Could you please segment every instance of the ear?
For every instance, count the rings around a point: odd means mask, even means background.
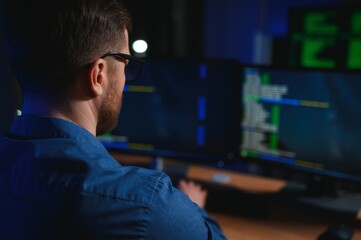
[[[98,59],[98,60],[92,63],[89,69],[88,74],[88,78],[89,88],[91,92],[95,97],[99,96],[103,94],[106,86],[108,77],[107,73],[108,65],[106,61],[102,59]]]

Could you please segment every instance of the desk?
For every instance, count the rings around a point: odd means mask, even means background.
[[[189,170],[186,175],[188,179],[205,182],[211,182],[218,183],[212,179],[216,176],[227,176],[229,181],[219,184],[223,184],[229,187],[235,188],[252,193],[276,193],[282,190],[286,185],[286,181],[276,179],[272,179],[258,176],[254,176],[245,174],[241,174],[230,171],[223,170],[195,165],[190,165]]]
[[[327,223],[316,220],[307,221],[302,218],[288,218],[283,215],[274,218],[262,219],[253,219],[248,217],[234,216],[211,212],[210,214],[217,219],[223,230],[226,236],[230,240],[316,240],[318,235],[327,229],[328,225]],[[356,230],[352,240],[361,240],[361,230]]]
[[[217,219],[225,234],[229,240],[278,240],[289,239],[296,240],[315,239],[333,223],[333,219],[327,220],[309,214],[286,208],[273,207],[267,217],[261,218],[255,218],[218,213],[211,212],[210,214]],[[211,181],[213,175],[218,174],[225,174],[230,176],[230,180],[226,185],[245,191],[256,194],[261,193],[277,193],[286,185],[285,181],[236,173],[233,172],[193,165],[188,169],[187,178],[199,181]],[[356,229],[355,233],[352,240],[361,240],[361,229]],[[361,210],[357,215],[357,220],[361,220]]]
[[[217,219],[225,234],[229,240],[294,240],[317,239],[317,236],[327,229],[333,221],[298,211],[278,206],[272,206],[268,215],[261,217],[251,217],[247,216],[226,214],[217,212],[210,212],[210,214]],[[229,181],[224,184],[230,187],[255,194],[270,193],[277,193],[286,185],[286,181],[255,176],[217,169],[190,164],[185,174],[186,178],[197,181],[206,182],[212,182],[212,177],[216,174],[223,174],[229,176]],[[150,157],[142,157],[138,158],[133,156],[127,157],[112,154],[122,163],[129,165],[136,165],[149,166],[151,161]],[[357,229],[352,239],[355,240],[361,239],[361,230]],[[175,167],[180,162],[169,160],[165,162]],[[357,219],[361,221],[361,210],[358,215]]]

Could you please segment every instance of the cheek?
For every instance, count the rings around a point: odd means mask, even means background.
[[[119,73],[121,74],[118,74],[118,80],[119,78],[118,84],[119,82],[118,90],[122,93],[124,89],[126,79],[125,76],[124,68],[122,69],[123,71]]]
[[[113,85],[109,87],[111,88],[110,90],[115,96],[119,96],[122,95],[125,85],[125,79],[123,75],[119,74],[119,71],[115,76],[114,74]]]
[[[121,78],[117,87],[117,89],[118,93],[122,94],[124,90],[125,84],[125,79],[123,78],[122,80]]]

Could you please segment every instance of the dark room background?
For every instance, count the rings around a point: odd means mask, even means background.
[[[133,30],[130,40],[130,46],[137,38],[147,41],[149,47],[145,57],[166,57],[235,59],[242,63],[276,65],[282,65],[287,64],[287,41],[289,25],[289,9],[297,7],[334,7],[359,5],[359,1],[345,0],[264,0],[163,0],[124,0],[134,17]],[[0,94],[1,98],[0,105],[0,131],[6,131],[16,114],[16,110],[21,108],[21,102],[20,91],[4,57],[3,49],[0,49]]]

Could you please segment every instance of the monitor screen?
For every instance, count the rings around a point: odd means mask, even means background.
[[[328,7],[326,8],[292,8],[289,13],[289,36],[290,40],[289,63],[294,67],[321,68],[338,69],[342,68],[356,70],[361,68],[361,8]]]
[[[346,72],[319,70],[297,70],[263,67],[245,67],[243,71],[242,96],[243,116],[241,122],[241,148],[240,152],[242,157],[261,160],[262,163],[269,162],[282,164],[307,172],[361,182],[361,72],[350,71]]]
[[[127,153],[146,154],[157,156],[194,159],[224,160],[231,159],[237,156],[238,147],[236,134],[239,121],[235,117],[238,108],[239,76],[239,67],[236,61],[204,61],[173,59],[148,59],[145,64],[138,79],[126,84],[123,97],[123,104],[117,127],[111,132],[100,137],[103,143],[107,148],[120,150]]]

